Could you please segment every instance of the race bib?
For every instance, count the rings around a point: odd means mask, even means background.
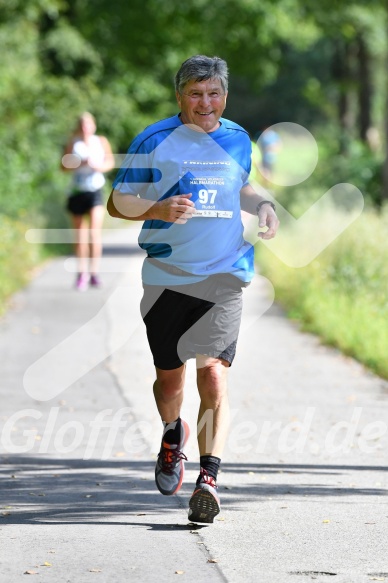
[[[228,174],[230,171],[230,163],[221,161],[209,162],[187,160],[183,162],[179,184],[179,189],[181,194],[192,193],[191,199],[195,204],[196,212],[192,218],[216,218],[231,219],[233,216],[233,197],[232,182]]]

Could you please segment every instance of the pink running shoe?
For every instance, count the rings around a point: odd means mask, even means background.
[[[79,273],[77,276],[76,282],[75,286],[78,291],[86,291],[88,287],[88,279],[86,274],[84,273]]]

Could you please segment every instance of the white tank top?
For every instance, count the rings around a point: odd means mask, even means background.
[[[73,171],[72,191],[80,191],[93,192],[99,190],[105,183],[105,179],[103,174],[88,166],[81,166]],[[76,138],[73,144],[72,153],[78,155],[82,161],[89,159],[94,165],[99,166],[103,164],[105,157],[105,151],[99,137],[95,135],[90,137],[90,141],[87,145],[81,138]]]

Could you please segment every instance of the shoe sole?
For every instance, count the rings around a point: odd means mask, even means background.
[[[206,490],[200,489],[194,492],[190,500],[189,505],[190,512],[188,517],[191,522],[213,523],[214,519],[220,512],[220,506],[215,497],[211,493]]]

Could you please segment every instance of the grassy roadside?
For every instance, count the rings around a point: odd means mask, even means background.
[[[15,219],[0,214],[0,239],[2,243],[0,247],[0,317],[4,314],[7,308],[7,301],[11,295],[23,287],[30,281],[33,276],[35,268],[52,257],[68,253],[71,249],[71,245],[59,244],[55,245],[33,244],[27,242],[25,238],[25,233],[32,226],[21,219]]]
[[[388,378],[388,239],[386,235],[388,231],[388,207],[379,215],[372,211],[366,211],[315,259],[304,267],[289,267],[265,246],[259,245],[258,260],[261,272],[274,284],[276,298],[287,310],[290,316],[300,321],[303,329],[319,334],[324,342],[337,347],[345,353],[354,357],[382,377]],[[322,218],[322,224],[334,218],[328,216]],[[314,235],[319,238],[319,229]]]
[[[22,221],[9,218],[0,214],[0,239],[3,243],[0,247],[0,315],[4,314],[6,307],[6,302],[10,295],[19,289],[27,283],[33,268],[37,266],[44,258],[44,252],[40,246],[28,244],[25,239],[25,233],[28,227]]]

